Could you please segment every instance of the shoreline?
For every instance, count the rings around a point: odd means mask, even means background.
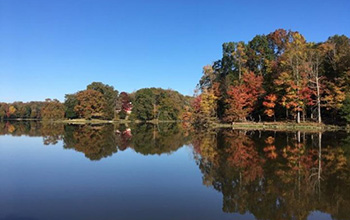
[[[212,126],[215,128],[229,128],[243,130],[250,130],[283,131],[311,131],[316,132],[344,130],[349,130],[349,128],[344,126],[330,125],[316,123],[304,122],[299,123],[291,122],[237,122],[230,124],[216,123]]]
[[[230,124],[224,123],[213,123],[210,127],[214,129],[227,128],[237,129],[242,130],[255,130],[278,131],[294,131],[298,130],[305,131],[321,132],[326,131],[334,131],[341,130],[350,131],[350,127],[347,126],[329,125],[321,123],[321,124],[313,122],[303,122],[299,123],[291,122],[235,122]],[[147,123],[151,124],[168,123],[180,123],[183,121],[169,120],[151,120],[147,121],[135,120],[106,120],[94,119],[90,120],[84,119],[74,119],[52,120],[30,119],[16,118],[18,119],[3,120],[6,121],[39,121],[45,123],[58,123],[78,125],[81,124],[130,124],[134,123],[136,124]]]

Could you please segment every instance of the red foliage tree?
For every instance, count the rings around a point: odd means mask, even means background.
[[[235,121],[244,121],[249,114],[253,111],[255,104],[260,94],[264,93],[264,89],[262,87],[263,77],[259,75],[260,76],[256,76],[253,72],[248,72],[242,75],[242,83],[235,86],[231,86],[227,92],[228,97],[227,102],[229,106],[225,113],[225,120],[230,122]]]

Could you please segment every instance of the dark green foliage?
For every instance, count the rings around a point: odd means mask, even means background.
[[[73,119],[78,117],[78,116],[74,110],[74,107],[78,104],[78,100],[76,99],[76,95],[74,94],[66,94],[65,96],[65,100],[64,104],[66,109],[65,113],[65,117],[69,119]]]
[[[172,90],[166,90],[158,88],[147,88],[145,89],[140,89],[135,93],[135,97],[133,103],[132,117],[141,120],[154,120],[152,119],[161,120],[178,120],[185,106],[189,106],[189,98],[184,96],[177,92]]]
[[[113,119],[115,116],[115,109],[118,96],[118,91],[113,88],[115,87],[99,82],[94,82],[87,86],[87,89],[91,89],[99,92],[102,94],[106,102],[106,106],[103,111],[104,111],[104,115],[105,119]]]
[[[341,114],[343,119],[345,119],[347,124],[350,124],[350,94],[348,94],[345,99],[341,108]]]
[[[135,99],[133,105],[133,110],[132,115],[134,115],[136,119],[145,120],[151,120],[155,118],[155,98],[151,89],[141,89],[137,91],[135,95]]]
[[[269,46],[269,41],[266,35],[256,35],[248,44],[247,53],[248,57],[247,61],[247,65],[252,72],[258,73],[262,75],[266,75],[267,74],[268,62],[274,59],[274,52],[270,45]]]
[[[329,49],[325,55],[323,64],[324,72],[327,77],[331,79],[336,79],[340,77],[345,77],[346,73],[347,74],[349,75],[350,67],[350,41],[348,37],[344,35],[334,35],[334,36],[327,38],[329,39],[325,42]]]
[[[119,113],[119,118],[121,119],[125,119],[127,115],[127,112],[125,110],[121,110]]]

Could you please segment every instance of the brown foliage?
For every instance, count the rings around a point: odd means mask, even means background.
[[[78,104],[74,107],[74,111],[79,115],[77,116],[87,119],[95,118],[99,118],[103,117],[103,110],[106,106],[106,102],[103,96],[100,92],[93,90],[89,89],[87,90],[81,91],[77,93],[76,98],[78,100]]]

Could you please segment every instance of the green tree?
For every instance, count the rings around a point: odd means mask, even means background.
[[[262,75],[267,78],[269,64],[274,58],[274,52],[270,44],[269,43],[268,37],[265,35],[256,35],[250,42],[249,40],[247,47],[248,47],[247,52],[247,65],[250,71],[252,71],[256,73],[257,74]]]
[[[78,116],[75,111],[74,109],[75,107],[78,103],[78,101],[76,97],[76,94],[66,94],[65,96],[65,100],[64,104],[65,108],[65,117],[70,119],[77,118]]]
[[[189,106],[189,98],[184,96],[177,92],[169,89],[165,90],[160,88],[148,88],[144,89],[140,89],[135,93],[135,97],[133,103],[132,116],[140,120],[151,120],[155,119],[160,120],[176,120],[180,119],[181,115],[185,108],[185,106]]]
[[[133,108],[132,115],[136,118],[140,120],[150,120],[154,119],[156,114],[155,109],[155,97],[151,89],[139,89],[135,94],[135,99],[133,104]]]
[[[341,112],[342,118],[346,120],[347,124],[350,124],[350,94],[347,94],[346,98],[345,99],[341,108]]]

